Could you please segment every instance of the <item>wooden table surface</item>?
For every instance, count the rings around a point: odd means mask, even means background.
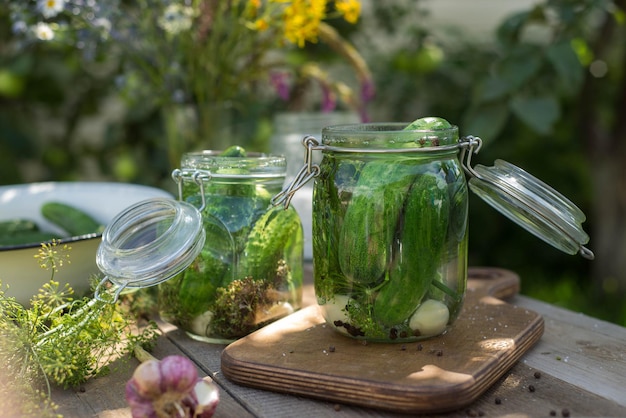
[[[495,384],[491,387],[474,403],[454,412],[436,416],[456,417],[469,416],[500,416],[523,417],[547,416],[626,417],[626,328],[564,309],[523,296],[518,295],[506,302],[539,313],[545,321],[545,331],[539,342],[534,346]],[[160,323],[161,334],[153,353],[159,359],[171,354],[184,354],[196,363],[201,374],[213,377],[220,389],[220,403],[214,416],[218,418],[277,417],[399,417],[404,415],[340,404],[245,387],[231,382],[222,375],[220,368],[220,356],[225,346],[208,344],[192,340],[184,333],[169,324]],[[124,398],[124,386],[138,363],[136,359],[123,359],[113,363],[111,374],[91,380],[76,390],[54,390],[53,399],[60,407],[59,412],[66,417],[86,417],[119,418],[131,416]],[[315,304],[312,285],[308,282],[305,287],[305,305]],[[307,266],[309,280],[311,275],[310,266]]]

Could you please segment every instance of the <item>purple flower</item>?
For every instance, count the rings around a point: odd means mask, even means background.
[[[290,90],[288,82],[289,74],[285,72],[272,72],[270,75],[270,81],[272,85],[275,89],[278,95],[282,100],[287,101],[290,99]]]
[[[371,100],[375,97],[376,92],[375,91],[375,87],[373,82],[371,79],[367,79],[365,80],[364,80],[361,86],[361,98],[364,103],[365,103]]]
[[[329,112],[333,111],[336,107],[337,102],[336,97],[334,93],[329,86],[325,83],[320,83],[322,91],[322,101],[321,108],[322,112]]]

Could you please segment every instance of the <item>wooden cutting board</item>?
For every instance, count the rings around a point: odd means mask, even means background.
[[[390,344],[382,343],[367,343],[344,336],[325,324],[317,306],[311,306],[273,323],[227,346],[221,355],[221,370],[228,379],[243,385],[331,401],[406,413],[430,413],[454,410],[470,404],[502,376],[543,334],[544,325],[542,317],[537,313],[505,303],[502,299],[516,294],[519,289],[519,277],[511,271],[493,268],[470,268],[465,305],[460,316],[445,335],[419,342]]]

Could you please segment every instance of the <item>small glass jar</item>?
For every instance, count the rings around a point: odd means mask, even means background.
[[[593,253],[582,245],[590,239],[580,226],[586,217],[575,205],[550,187],[521,169],[499,159],[493,167],[471,166],[471,156],[481,148],[481,138],[470,136],[459,138],[458,128],[439,118],[431,118],[445,122],[433,125],[433,129],[413,129],[414,123],[380,123],[337,125],[323,128],[321,143],[312,137],[304,137],[305,163],[294,180],[274,201],[288,205],[295,192],[315,177],[313,201],[313,251],[314,285],[319,307],[329,326],[350,337],[377,342],[408,342],[434,337],[447,331],[461,312],[466,288],[468,240],[468,189],[472,191],[490,205],[533,234],[565,252],[593,259]],[[314,163],[312,155],[319,150],[323,155],[320,165]]]
[[[327,322],[342,333],[371,341],[412,341],[442,334],[459,314],[464,297],[467,272],[467,247],[468,191],[462,167],[458,159],[458,128],[427,132],[402,130],[407,124],[361,124],[328,127],[323,130],[322,142],[325,147],[318,177],[314,185],[313,217],[314,284],[318,303]]]
[[[264,325],[295,311],[301,307],[303,270],[303,233],[299,216],[295,210],[272,206],[271,198],[282,189],[286,171],[286,159],[282,156],[249,153],[245,156],[223,156],[218,152],[205,151],[183,155],[180,168],[173,175],[178,184],[182,200],[200,209],[205,235],[205,243],[198,257],[182,272],[159,285],[159,309],[162,318],[186,331],[192,337],[204,341],[224,343],[242,337]]]

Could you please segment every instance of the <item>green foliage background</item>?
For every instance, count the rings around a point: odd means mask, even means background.
[[[602,230],[601,205],[618,205],[621,179],[600,194],[596,173],[600,161],[622,166],[626,137],[619,136],[619,121],[626,118],[619,96],[626,80],[624,1],[593,0],[543,1],[500,22],[489,40],[476,40],[458,28],[441,28],[431,22],[427,1],[394,0],[390,2],[367,2],[371,8],[351,38],[364,54],[376,78],[378,96],[370,108],[372,120],[409,121],[428,114],[443,117],[460,126],[461,134],[481,136],[486,144],[473,161],[490,167],[498,157],[517,165],[559,190],[590,216],[583,228],[592,235],[591,250],[599,240],[594,232]],[[0,5],[0,184],[53,180],[110,180],[153,185],[173,191],[160,111],[149,103],[129,105],[121,99],[115,87],[120,63],[104,54],[88,65],[71,46],[50,48],[40,44],[26,51],[13,51],[7,10]],[[572,309],[626,325],[626,272],[619,273],[618,257],[626,259],[626,254],[600,252],[594,262],[562,253],[518,227],[474,196],[470,198],[470,265],[488,265],[508,268],[521,274],[523,293]],[[267,151],[274,103],[249,101],[249,105],[238,116],[239,143]],[[626,229],[616,228],[612,237],[602,237],[602,247],[624,248],[618,237],[626,237]],[[606,63],[609,71],[599,79],[589,76],[589,65],[598,59]],[[605,132],[615,144],[602,154],[601,142],[595,141],[590,132]],[[597,39],[603,39],[602,48],[597,47]],[[626,210],[619,205],[618,215]]]

